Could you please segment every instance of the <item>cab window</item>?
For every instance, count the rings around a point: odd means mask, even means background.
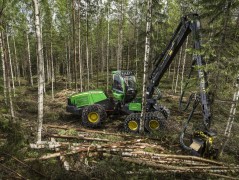
[[[113,89],[120,91],[123,91],[123,86],[122,88],[121,80],[119,75],[114,75],[113,78]]]

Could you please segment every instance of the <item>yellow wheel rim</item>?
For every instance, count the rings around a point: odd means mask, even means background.
[[[158,129],[160,125],[159,126],[159,122],[156,120],[150,120],[149,123],[149,128],[153,130],[154,130]]]
[[[96,112],[90,112],[88,115],[88,119],[91,123],[95,123],[98,122],[99,118],[99,114]]]
[[[128,124],[129,129],[134,131],[137,130],[138,127],[138,123],[135,121],[129,121]]]

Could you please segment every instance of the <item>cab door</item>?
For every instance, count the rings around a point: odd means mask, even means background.
[[[118,74],[114,74],[113,77],[113,86],[112,84],[113,95],[116,100],[122,101],[124,98],[125,92],[124,94],[125,90],[125,86],[123,78],[119,75]]]

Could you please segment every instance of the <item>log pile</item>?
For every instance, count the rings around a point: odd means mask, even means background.
[[[56,138],[58,145],[51,154],[47,154],[36,159],[40,160],[46,160],[52,158],[59,158],[66,170],[74,170],[68,162],[65,157],[70,155],[77,154],[82,158],[82,162],[84,162],[84,158],[95,157],[106,158],[118,156],[125,162],[139,165],[143,167],[150,167],[155,169],[155,173],[165,173],[169,172],[174,173],[206,173],[212,176],[216,176],[224,178],[229,178],[233,179],[233,177],[229,177],[228,174],[239,175],[239,166],[235,165],[227,165],[221,162],[216,161],[193,156],[179,155],[170,154],[161,146],[148,138],[145,138],[138,136],[120,134],[122,138],[127,137],[127,140],[118,141],[114,141],[110,139],[107,139],[107,135],[115,136],[119,137],[119,134],[109,132],[97,131],[82,129],[73,129],[79,132],[77,136],[57,134],[48,132],[47,136],[56,143]],[[49,125],[47,129],[60,129],[69,130],[69,127],[62,126],[60,127]],[[96,134],[105,135],[104,138],[95,138]],[[34,157],[29,159],[25,161],[31,161],[36,160]],[[79,142],[71,142],[76,139]],[[140,173],[138,172],[126,172],[129,173]],[[43,146],[44,148],[49,146]]]

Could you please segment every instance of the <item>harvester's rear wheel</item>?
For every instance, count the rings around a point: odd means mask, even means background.
[[[96,104],[94,105],[88,106],[83,109],[82,116],[82,121],[83,125],[87,127],[91,127],[93,128],[101,126],[102,122],[106,119],[106,113],[104,109],[101,105]]]
[[[138,113],[133,113],[131,114],[125,119],[124,126],[126,132],[134,133],[138,133],[139,132],[140,122],[140,114]]]
[[[164,115],[160,112],[150,112],[146,114],[145,124],[145,128],[150,132],[154,132],[165,129],[166,127],[166,119]]]

